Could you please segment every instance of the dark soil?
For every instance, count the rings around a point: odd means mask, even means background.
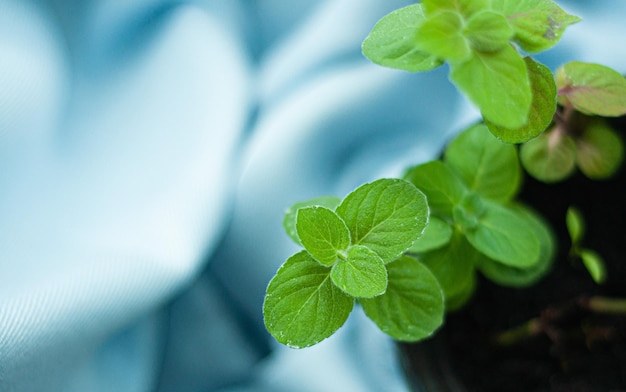
[[[596,295],[626,298],[626,167],[617,176],[609,181],[593,182],[580,175],[563,183],[547,187],[528,178],[521,197],[543,214],[555,228],[559,243],[559,253],[552,271],[535,288],[523,289],[503,288],[481,279],[473,300],[464,310],[449,315],[435,342],[426,343],[432,355],[433,344],[438,346],[439,360],[450,366],[452,374],[457,374],[466,391],[520,391],[607,392],[626,391],[626,317],[593,313],[578,305],[587,298]],[[587,221],[587,230],[583,241],[585,246],[599,252],[607,262],[608,280],[602,285],[595,284],[579,260],[572,260],[569,254],[570,241],[565,228],[565,210],[572,204],[579,208]],[[516,326],[537,317],[545,328],[519,344],[506,348],[493,344],[493,337],[500,331]],[[403,354],[419,353],[424,364],[423,344],[402,345]],[[613,121],[616,128],[626,130],[624,118]]]

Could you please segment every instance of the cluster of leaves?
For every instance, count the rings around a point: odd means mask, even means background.
[[[530,285],[546,273],[552,261],[554,246],[550,230],[533,211],[515,201],[521,182],[521,170],[515,146],[501,142],[491,135],[485,125],[479,124],[463,132],[449,144],[442,159],[428,162],[409,169],[403,179],[382,179],[359,187],[342,200],[330,197],[315,199],[293,205],[285,215],[284,226],[290,237],[305,249],[291,257],[282,265],[268,286],[263,310],[267,329],[278,341],[292,347],[308,347],[333,334],[346,321],[357,300],[366,314],[382,331],[400,341],[417,341],[430,336],[442,323],[444,312],[460,307],[471,297],[476,281],[477,270],[499,284],[517,287]]]
[[[381,330],[398,340],[415,341],[431,335],[443,322],[444,300],[441,288],[435,277],[422,263],[404,254],[421,235],[428,222],[429,211],[425,195],[408,181],[397,179],[381,179],[358,188],[341,200],[330,197],[316,199],[296,204],[287,211],[283,224],[290,237],[305,248],[291,257],[281,266],[268,286],[263,308],[266,327],[276,340],[290,347],[298,348],[310,346],[330,336],[345,323],[356,301],[360,303],[366,315],[376,323]]]
[[[545,182],[559,181],[571,176],[577,167],[588,177],[594,179],[609,178],[620,167],[624,154],[622,141],[601,117],[626,115],[626,81],[622,75],[606,66],[571,61],[555,73],[531,57],[523,57],[521,51],[533,55],[548,49],[557,43],[566,28],[581,19],[567,13],[552,0],[424,0],[419,3],[396,10],[381,19],[363,42],[362,49],[364,55],[379,65],[414,72],[430,71],[446,62],[450,65],[450,80],[478,106],[489,129],[497,138],[509,143],[524,143],[521,153],[523,167],[534,177]]]
[[[383,17],[374,27],[362,45],[363,54],[375,63],[388,67],[414,72],[430,71],[446,62],[450,65],[450,80],[478,106],[490,130],[499,138],[512,143],[523,142],[537,135],[548,126],[556,109],[553,78],[550,70],[528,57],[524,58],[519,51],[535,54],[550,48],[557,43],[566,28],[581,19],[566,12],[551,0],[422,0],[420,4],[414,4],[397,10]]]
[[[511,287],[521,287],[533,284],[547,272],[553,259],[555,243],[549,228],[539,216],[530,209],[515,200],[521,184],[521,170],[516,147],[502,142],[492,136],[485,125],[478,124],[461,133],[448,145],[441,160],[432,161],[410,168],[404,178],[417,185],[426,194],[431,211],[430,223],[423,234],[408,251],[415,254],[434,273],[444,290],[447,310],[453,310],[463,306],[471,296],[476,282],[476,271],[480,272],[494,282]]]
[[[579,62],[570,62],[557,69],[555,83],[559,106],[552,122],[545,132],[521,145],[521,157],[524,168],[534,177],[545,182],[556,182],[567,178],[573,174],[577,168],[590,179],[605,179],[613,175],[619,169],[624,157],[624,149],[622,139],[609,125],[605,118],[626,115],[626,80],[622,75],[608,67],[602,65]]]
[[[430,336],[443,322],[444,312],[462,307],[473,294],[478,273],[499,284],[518,288],[533,284],[549,271],[555,251],[555,242],[549,227],[533,210],[516,200],[521,183],[521,163],[529,174],[547,183],[564,179],[577,168],[590,178],[607,178],[621,165],[624,153],[621,139],[602,118],[626,114],[626,78],[606,66],[577,62],[567,63],[553,74],[548,68],[520,52],[534,54],[553,47],[567,26],[579,21],[551,0],[423,0],[382,17],[362,44],[363,54],[379,65],[415,72],[432,70],[446,62],[450,65],[450,80],[480,108],[484,122],[462,132],[447,146],[442,158],[409,168],[402,179],[383,179],[361,186],[341,200],[333,197],[319,198],[296,204],[285,213],[284,226],[291,238],[304,248],[282,264],[267,289],[263,310],[267,330],[281,343],[296,348],[311,346],[333,334],[344,324],[357,302],[380,329],[399,341],[417,341]],[[567,224],[572,240],[571,254],[581,259],[595,281],[601,283],[606,275],[601,257],[582,246],[584,221],[574,208],[567,213]]]

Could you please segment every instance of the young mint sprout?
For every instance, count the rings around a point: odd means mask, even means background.
[[[594,251],[582,246],[585,230],[585,223],[583,215],[576,207],[570,206],[566,213],[566,225],[571,241],[570,255],[581,259],[583,264],[594,281],[598,284],[602,284],[606,279],[606,269],[604,261],[600,255]]]
[[[539,69],[532,60],[524,59],[522,52],[534,54],[547,50],[556,44],[567,27],[581,19],[567,13],[552,0],[470,0],[460,1],[422,0],[422,2],[399,9],[382,18],[374,27],[362,46],[363,54],[373,62],[385,66],[413,72],[428,71],[445,63],[449,65],[451,81],[477,105],[490,129],[497,136],[515,143],[528,140],[544,130],[556,108],[553,77],[545,77],[546,69]]]
[[[409,182],[399,179],[381,179],[361,186],[341,200],[333,198],[320,198],[296,204],[288,210],[283,221],[286,232],[304,249],[291,257],[281,266],[267,288],[263,311],[266,328],[280,342],[290,347],[299,348],[311,346],[332,335],[345,322],[352,310],[355,301],[359,302],[365,312],[382,330],[397,340],[414,341],[430,336],[443,322],[444,300],[440,285],[432,273],[420,261],[403,255],[423,233],[430,217],[425,195]]]

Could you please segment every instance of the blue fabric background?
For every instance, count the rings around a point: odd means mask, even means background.
[[[394,0],[259,0],[200,1],[136,0],[0,0],[0,391],[94,392],[261,391],[405,391],[392,343],[357,310],[338,334],[312,348],[297,351],[276,345],[263,328],[261,308],[265,287],[277,268],[296,249],[282,232],[282,212],[293,202],[324,194],[342,196],[363,182],[387,175],[398,175],[403,166],[433,158],[448,138],[477,115],[448,82],[445,67],[426,74],[412,74],[375,67],[360,55],[360,44],[378,18],[410,1]],[[553,68],[570,59],[604,63],[626,73],[625,26],[626,4],[612,0],[577,1],[562,1],[564,8],[585,18],[567,31],[561,44],[540,58]]]

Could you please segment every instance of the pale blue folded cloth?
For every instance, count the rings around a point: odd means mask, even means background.
[[[0,391],[92,392],[265,391],[406,391],[391,342],[357,310],[338,334],[310,349],[294,350],[277,345],[263,328],[261,309],[265,287],[279,265],[296,249],[281,229],[282,213],[293,202],[324,194],[342,196],[361,183],[384,175],[398,175],[404,166],[433,158],[453,133],[478,116],[449,84],[445,68],[418,75],[376,67],[360,55],[360,44],[378,18],[410,1],[340,0],[262,1],[71,0],[0,0]],[[561,2],[568,10],[583,17],[584,22],[569,29],[559,47],[540,57],[552,68],[569,59],[604,63],[626,73],[626,52],[617,37],[624,34],[625,4],[607,0],[581,3],[573,0]]]

